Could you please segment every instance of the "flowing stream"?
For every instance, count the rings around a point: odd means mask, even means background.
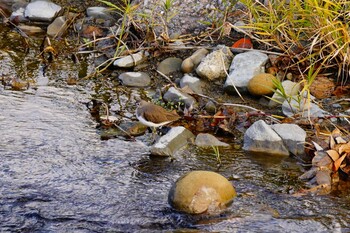
[[[54,74],[49,72],[44,75],[34,53],[30,52],[26,54],[12,47],[10,52],[9,31],[2,31],[0,40],[9,42],[0,46],[0,72],[1,76],[16,75],[21,77],[25,74],[30,76],[35,85],[24,91],[14,91],[2,85],[0,89],[0,232],[350,232],[350,196],[347,190],[326,195],[310,195],[297,197],[293,195],[303,184],[296,178],[303,173],[303,168],[291,157],[252,156],[238,150],[225,150],[221,152],[223,164],[218,172],[231,180],[238,194],[232,205],[221,214],[210,216],[204,215],[194,216],[176,212],[167,203],[168,192],[173,182],[188,170],[217,170],[216,161],[212,151],[199,150],[189,147],[175,160],[150,157],[142,137],[132,141],[127,141],[122,138],[115,138],[108,140],[101,140],[100,133],[85,104],[90,99],[94,89],[86,86],[66,86],[59,80],[65,75],[87,69],[79,67],[62,60],[60,64],[60,71]]]

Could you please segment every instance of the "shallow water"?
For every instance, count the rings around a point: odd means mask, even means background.
[[[3,61],[9,57],[3,55],[0,68],[2,74],[18,75],[23,79],[23,67],[18,62],[32,65],[32,69],[26,73],[35,85],[25,91],[13,91],[0,86],[0,128],[1,132],[0,149],[0,232],[349,232],[350,206],[350,196],[348,192],[319,196],[309,196],[295,197],[291,195],[304,185],[296,179],[303,171],[294,159],[285,157],[253,156],[237,150],[229,150],[221,151],[223,164],[218,172],[231,180],[236,189],[238,196],[227,210],[216,216],[193,216],[175,212],[167,203],[168,192],[173,182],[187,171],[202,169],[216,171],[217,167],[212,151],[196,150],[190,147],[174,160],[150,157],[142,136],[133,141],[127,141],[122,138],[101,140],[100,132],[84,103],[88,102],[93,95],[98,95],[93,83],[85,86],[67,86],[61,80],[66,78],[67,74],[75,74],[87,69],[63,60],[59,62],[60,70],[50,70],[44,75],[34,53],[23,54],[16,50],[16,61]],[[1,47],[2,51],[9,54],[10,47]]]

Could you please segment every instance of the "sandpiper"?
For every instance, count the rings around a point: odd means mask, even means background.
[[[170,112],[160,106],[156,105],[152,103],[141,100],[139,103],[139,105],[136,110],[136,116],[139,121],[145,125],[149,127],[151,127],[155,130],[158,127],[169,124],[170,123],[179,119],[181,117],[174,111]]]

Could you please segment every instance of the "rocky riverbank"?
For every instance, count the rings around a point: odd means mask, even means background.
[[[281,64],[285,54],[233,45],[237,37],[244,37],[234,25],[244,18],[244,7],[240,4],[234,7],[222,1],[204,1],[198,4],[191,1],[176,2],[169,8],[154,1],[145,1],[124,6],[128,14],[120,16],[116,5],[113,11],[103,6],[92,6],[81,12],[77,12],[53,2],[40,0],[28,3],[21,1],[1,1],[3,24],[17,31],[25,39],[35,36],[47,36],[53,40],[80,38],[73,56],[87,54],[94,57],[95,67],[99,70],[86,76],[99,78],[101,74],[117,80],[118,85],[137,90],[145,90],[143,95],[139,92],[131,94],[129,101],[135,111],[137,98],[141,98],[161,104],[178,111],[183,119],[173,124],[177,125],[150,147],[150,154],[176,158],[177,153],[192,140],[195,146],[217,148],[223,146],[241,147],[248,152],[274,154],[280,156],[295,156],[300,162],[309,163],[313,160],[313,154],[305,150],[307,143],[320,136],[317,127],[321,130],[339,125],[347,124],[347,105],[341,105],[331,96],[336,87],[333,82],[319,81],[327,87],[328,95],[320,95],[318,88],[310,88],[310,92],[305,90],[294,73],[285,72]],[[140,131],[134,117],[122,120],[132,124],[125,127],[120,126],[118,114],[125,115],[133,113],[121,113],[108,107],[118,100],[112,99],[97,111],[97,121],[104,127],[121,127],[127,138],[133,138],[145,133],[145,127]],[[328,169],[326,173],[321,169],[315,172],[328,177],[316,180],[316,185],[329,191],[332,184],[332,167],[338,158],[325,164]],[[45,39],[46,45],[41,51],[41,55],[46,54],[54,60],[57,55],[57,48]],[[157,22],[147,28],[140,17],[147,15]],[[226,18],[227,8],[231,10],[230,16]],[[23,85],[21,89],[30,88],[30,85]],[[220,31],[214,28],[221,23]],[[322,166],[313,162],[314,168]],[[232,102],[233,96],[240,101]],[[225,23],[218,20],[226,17]],[[17,87],[13,81],[9,86]],[[207,134],[204,140],[202,132]],[[208,23],[212,24],[208,31]],[[245,99],[253,100],[246,103]],[[322,80],[322,76],[315,79]],[[2,78],[3,83],[8,82]],[[192,32],[191,36],[185,35]]]

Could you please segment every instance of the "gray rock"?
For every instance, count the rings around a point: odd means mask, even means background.
[[[186,86],[190,87],[193,92],[198,94],[202,94],[203,93],[202,88],[202,84],[200,79],[189,75],[187,74],[185,74],[180,81],[180,87],[182,88]]]
[[[329,115],[329,113],[323,110],[315,104],[310,102],[309,104],[306,98],[303,98],[299,101],[296,101],[300,99],[300,96],[294,96],[293,95],[292,100],[285,100],[282,105],[282,110],[284,115],[291,117],[296,114],[300,114],[301,117],[309,117],[307,116],[314,117],[323,117],[327,115]],[[312,100],[315,97],[311,97]]]
[[[272,154],[285,155],[289,155],[289,151],[284,145],[283,141],[279,135],[268,125],[262,120],[259,120],[252,125],[248,128],[244,135],[244,144],[243,149],[247,151],[266,153]]]
[[[161,62],[160,63],[157,68],[157,70],[166,75],[168,75],[173,72],[180,71],[181,69],[182,59],[174,57],[170,57],[168,58],[167,58]]]
[[[122,58],[120,58],[114,61],[113,65],[116,66],[124,68],[128,68],[133,67],[140,64],[141,63],[147,59],[148,53],[143,53],[145,52],[141,51],[140,52],[126,56]]]
[[[25,17],[29,18],[32,21],[34,21],[51,22],[58,13],[60,12],[61,8],[60,6],[54,3],[47,1],[37,0],[39,1],[35,1],[28,4],[25,10]]]
[[[205,133],[201,133],[199,134],[198,134],[195,140],[195,145],[199,146],[200,147],[210,147],[214,146],[225,147],[230,147],[230,145],[226,143],[222,142],[219,140],[214,136],[210,134]]]
[[[120,74],[118,78],[119,78],[124,86],[137,87],[145,87],[150,85],[151,81],[151,79],[147,73],[143,72],[127,72]]]
[[[47,29],[47,33],[48,35],[53,37],[56,36],[60,37],[65,31],[67,27],[66,21],[66,17],[65,16],[62,16],[58,17],[49,25]]]
[[[195,98],[185,93],[184,93],[177,89],[173,87],[170,87],[167,92],[164,94],[163,99],[168,102],[172,102],[176,104],[180,103],[184,103],[187,108],[188,108],[191,106],[197,105]]]
[[[28,22],[29,20],[25,17],[24,13],[25,9],[26,8],[22,7],[13,12],[12,13],[10,17],[10,20],[13,21],[16,19],[16,21],[20,22],[21,23]]]
[[[289,80],[286,80],[282,82],[282,84],[283,88],[286,95],[291,97],[296,95],[299,93],[300,89],[300,84]],[[275,107],[282,104],[285,100],[281,94],[282,93],[278,90],[276,90],[276,91],[273,95],[271,100],[269,102],[268,106],[271,107]]]
[[[104,7],[90,7],[86,9],[86,13],[88,17],[92,17],[96,19],[107,19],[105,20],[113,19],[113,18],[109,13],[108,8]]]
[[[179,127],[170,128],[172,129],[165,135],[160,138],[159,139],[151,148],[151,153],[152,155],[165,156],[172,156],[180,149],[184,146],[187,145],[189,140],[195,137],[194,136],[190,131],[185,128],[181,126],[177,126]]]
[[[196,73],[201,77],[210,80],[214,80],[221,79],[226,77],[226,71],[228,70],[230,62],[231,62],[233,55],[228,47],[224,46],[218,46],[218,49],[210,53],[205,57],[203,58],[201,62],[196,69]]]
[[[304,148],[305,144],[306,132],[296,124],[274,124],[276,125],[271,125],[271,127],[282,139],[289,152],[297,156],[304,156],[305,152]]]
[[[265,65],[268,61],[268,57],[267,55],[257,51],[250,51],[248,52],[242,53],[235,56],[231,64],[230,69],[229,75],[226,80],[224,87],[227,93],[236,93],[234,86],[238,89],[239,92],[246,92],[248,83],[254,76],[260,73],[265,73]]]

